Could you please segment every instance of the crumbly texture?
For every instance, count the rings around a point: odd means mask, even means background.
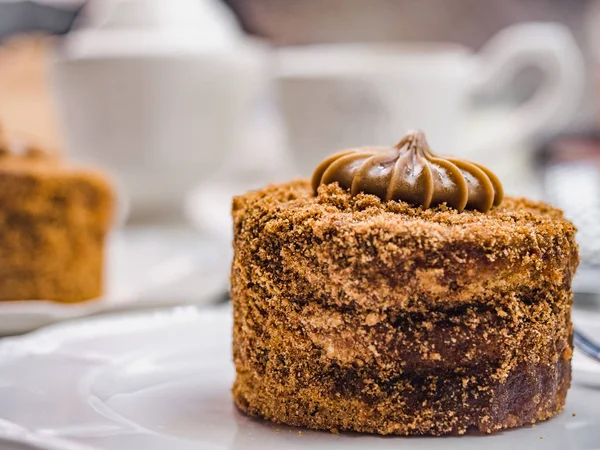
[[[39,156],[4,155],[0,155],[0,301],[15,300],[51,300],[68,303],[77,302],[99,297],[103,288],[104,242],[112,220],[113,208],[113,191],[107,179],[93,171],[71,167],[56,159]]]
[[[335,184],[320,187],[316,198],[305,180],[272,186],[233,199],[234,245],[231,284],[234,313],[233,352],[237,375],[233,390],[235,402],[242,411],[280,423],[334,431],[348,430],[383,434],[420,435],[462,434],[468,431],[489,432],[548,419],[562,410],[570,383],[570,363],[572,352],[571,281],[579,261],[574,226],[550,205],[510,197],[486,214],[470,210],[459,213],[443,205],[432,209],[415,208],[403,202],[383,202],[374,196],[361,194],[353,197]]]

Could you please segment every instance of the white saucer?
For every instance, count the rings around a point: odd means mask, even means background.
[[[222,251],[220,245],[201,236],[193,230],[179,227],[127,228],[115,233],[110,240],[107,262],[107,291],[105,297],[77,304],[63,304],[44,300],[0,302],[0,336],[24,333],[55,322],[109,311],[139,309],[192,304],[202,305],[214,302],[228,291],[229,254]]]
[[[522,449],[590,450],[600,448],[600,390],[578,382],[579,374],[576,368],[566,408],[560,416],[536,426],[512,430],[493,435],[438,438],[381,437],[355,434],[334,434],[274,425],[263,421],[250,419],[237,411],[232,402],[230,389],[234,376],[230,350],[231,312],[229,308],[202,311],[191,307],[180,307],[169,311],[88,319],[53,326],[29,335],[0,341],[0,448],[5,448],[1,439],[33,444],[38,448],[71,450],[88,449],[126,450],[257,449],[378,449]]]

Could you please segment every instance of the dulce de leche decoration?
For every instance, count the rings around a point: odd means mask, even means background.
[[[503,198],[503,189],[499,180],[489,169],[470,161],[443,156],[437,156],[431,150],[422,132],[414,131],[409,133],[397,144],[392,148],[378,147],[368,147],[346,150],[335,154],[324,160],[316,169],[312,178],[312,186],[316,194],[319,185],[337,182],[342,188],[350,190],[352,195],[363,193],[376,195],[385,201],[396,200],[427,208],[444,203],[460,212],[465,208],[485,212],[500,204]]]

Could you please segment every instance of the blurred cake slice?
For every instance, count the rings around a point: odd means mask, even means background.
[[[93,170],[72,166],[56,157],[47,155],[41,149],[34,147],[15,148],[0,138],[0,301],[15,300],[51,300],[68,303],[78,302],[99,297],[103,290],[104,254],[105,240],[112,221],[114,196],[110,182],[101,174]]]

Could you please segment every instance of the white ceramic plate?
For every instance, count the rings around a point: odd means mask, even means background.
[[[230,353],[231,315],[229,308],[202,311],[191,307],[181,307],[169,311],[89,319],[53,326],[26,336],[0,340],[0,439],[32,444],[34,448],[71,450],[88,449],[128,450],[249,449],[293,449],[310,447],[314,449],[482,449],[600,449],[600,388],[578,383],[579,373],[576,369],[565,412],[546,423],[488,436],[471,436],[440,438],[381,437],[355,434],[333,434],[273,425],[263,421],[250,419],[237,411],[232,402],[230,389],[234,376]]]
[[[0,335],[6,335],[22,333],[56,322],[83,316],[111,311],[150,308],[190,304],[201,305],[214,302],[228,291],[229,256],[218,244],[203,237],[193,230],[179,227],[126,228],[113,235],[108,248],[107,269],[107,292],[104,297],[90,301],[71,305],[42,300],[26,301],[0,302]]]

